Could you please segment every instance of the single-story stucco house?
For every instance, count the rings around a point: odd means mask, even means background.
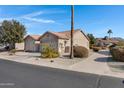
[[[29,52],[39,52],[40,47],[40,43],[39,38],[40,40],[41,35],[27,35],[24,39],[24,51]]]
[[[44,33],[40,39],[40,51],[42,51],[45,49],[43,48],[47,46],[51,47],[57,51],[61,54],[68,53],[70,52],[70,42],[71,34],[70,36],[71,32],[70,34],[71,31],[67,31],[57,32],[47,31],[49,32]],[[89,39],[85,33],[80,29],[76,29],[78,30],[74,30],[74,38],[73,40],[74,46],[82,46],[88,49],[89,51]]]

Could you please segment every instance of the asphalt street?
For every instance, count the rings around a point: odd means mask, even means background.
[[[97,88],[95,87],[102,88],[122,88],[124,87],[124,83],[123,83],[124,78],[119,78],[104,76],[92,74],[87,73],[83,73],[71,71],[64,70],[52,68],[39,66],[31,65],[27,64],[19,63],[12,61],[0,59],[0,87],[3,88]]]

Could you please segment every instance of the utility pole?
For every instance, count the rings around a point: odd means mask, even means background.
[[[73,59],[74,55],[73,54],[73,39],[74,27],[74,5],[72,5],[71,8],[71,46],[70,59]]]

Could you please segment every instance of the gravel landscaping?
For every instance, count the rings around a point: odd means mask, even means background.
[[[40,53],[36,53],[22,52],[16,52],[16,54],[14,55],[9,55],[9,53],[7,52],[1,52],[0,55],[0,57],[3,57],[7,59],[12,60],[19,62],[19,61],[27,63],[42,64],[49,64],[61,66],[69,66],[82,61],[86,58],[73,58],[73,60],[68,57],[64,57],[54,58],[49,59],[47,58],[40,58]]]

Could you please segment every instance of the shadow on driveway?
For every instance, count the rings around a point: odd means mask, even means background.
[[[96,58],[95,61],[98,62],[112,62],[107,60],[110,58],[112,57],[98,57],[100,58]]]
[[[118,72],[116,71],[120,72],[124,72],[124,62],[115,61],[112,57],[109,57],[108,60],[108,66],[112,69],[110,70],[115,71]]]

